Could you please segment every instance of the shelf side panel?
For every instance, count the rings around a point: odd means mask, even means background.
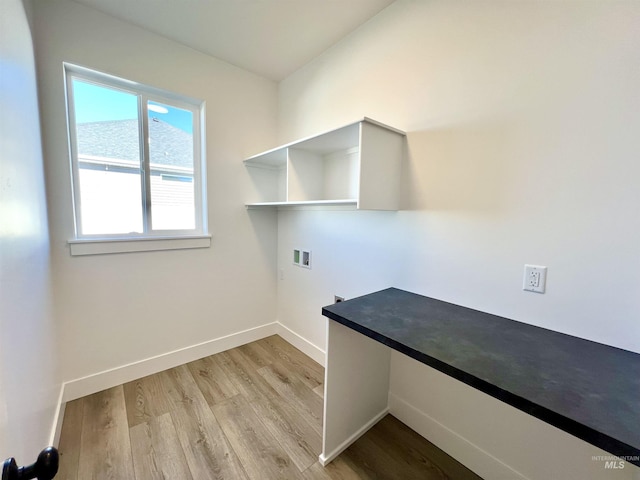
[[[358,205],[358,209],[377,210],[399,210],[399,197],[401,166],[404,147],[404,136],[396,132],[385,129],[373,124],[362,122],[361,126],[360,153],[360,193]]]

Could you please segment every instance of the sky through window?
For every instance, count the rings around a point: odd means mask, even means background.
[[[73,81],[74,95],[76,102],[76,109],[75,114],[77,123],[86,123],[111,120],[124,120],[137,119],[137,105],[132,103],[130,94],[117,90],[74,79]],[[155,102],[149,101],[149,117],[155,117],[188,133],[193,133],[193,118],[191,112]]]

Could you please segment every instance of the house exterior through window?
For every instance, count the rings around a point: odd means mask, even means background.
[[[117,238],[125,239],[187,236],[206,234],[205,177],[202,142],[203,103],[150,87],[71,65],[65,65],[68,111],[69,139],[71,159],[76,239]]]

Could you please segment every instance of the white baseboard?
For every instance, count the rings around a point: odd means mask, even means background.
[[[64,390],[64,385],[61,385],[57,403],[55,408],[55,412],[50,436],[49,445],[50,446],[58,447],[59,443],[66,404],[63,400]]]
[[[319,460],[322,465],[325,466],[333,460],[356,441],[385,416],[389,413],[389,408],[385,408],[371,419],[367,423],[331,452],[327,454],[323,453],[319,455]]]
[[[417,408],[390,392],[389,397],[389,412],[395,417],[407,425],[429,441],[483,478],[492,479],[527,480],[527,478],[499,460]]]
[[[70,401],[88,395],[134,380],[208,356],[252,342],[271,335],[277,334],[279,329],[277,321],[201,343],[104,371],[84,377],[69,381],[63,384],[62,402]]]
[[[325,351],[321,349],[303,337],[277,321],[277,334],[317,362],[324,367],[325,365]]]

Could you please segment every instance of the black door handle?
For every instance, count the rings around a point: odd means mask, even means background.
[[[28,480],[32,479],[45,480],[52,480],[55,476],[58,470],[59,460],[59,455],[57,449],[53,447],[47,447],[39,454],[36,462],[30,466],[18,467],[14,458],[10,458],[4,461],[2,472],[2,480]]]

